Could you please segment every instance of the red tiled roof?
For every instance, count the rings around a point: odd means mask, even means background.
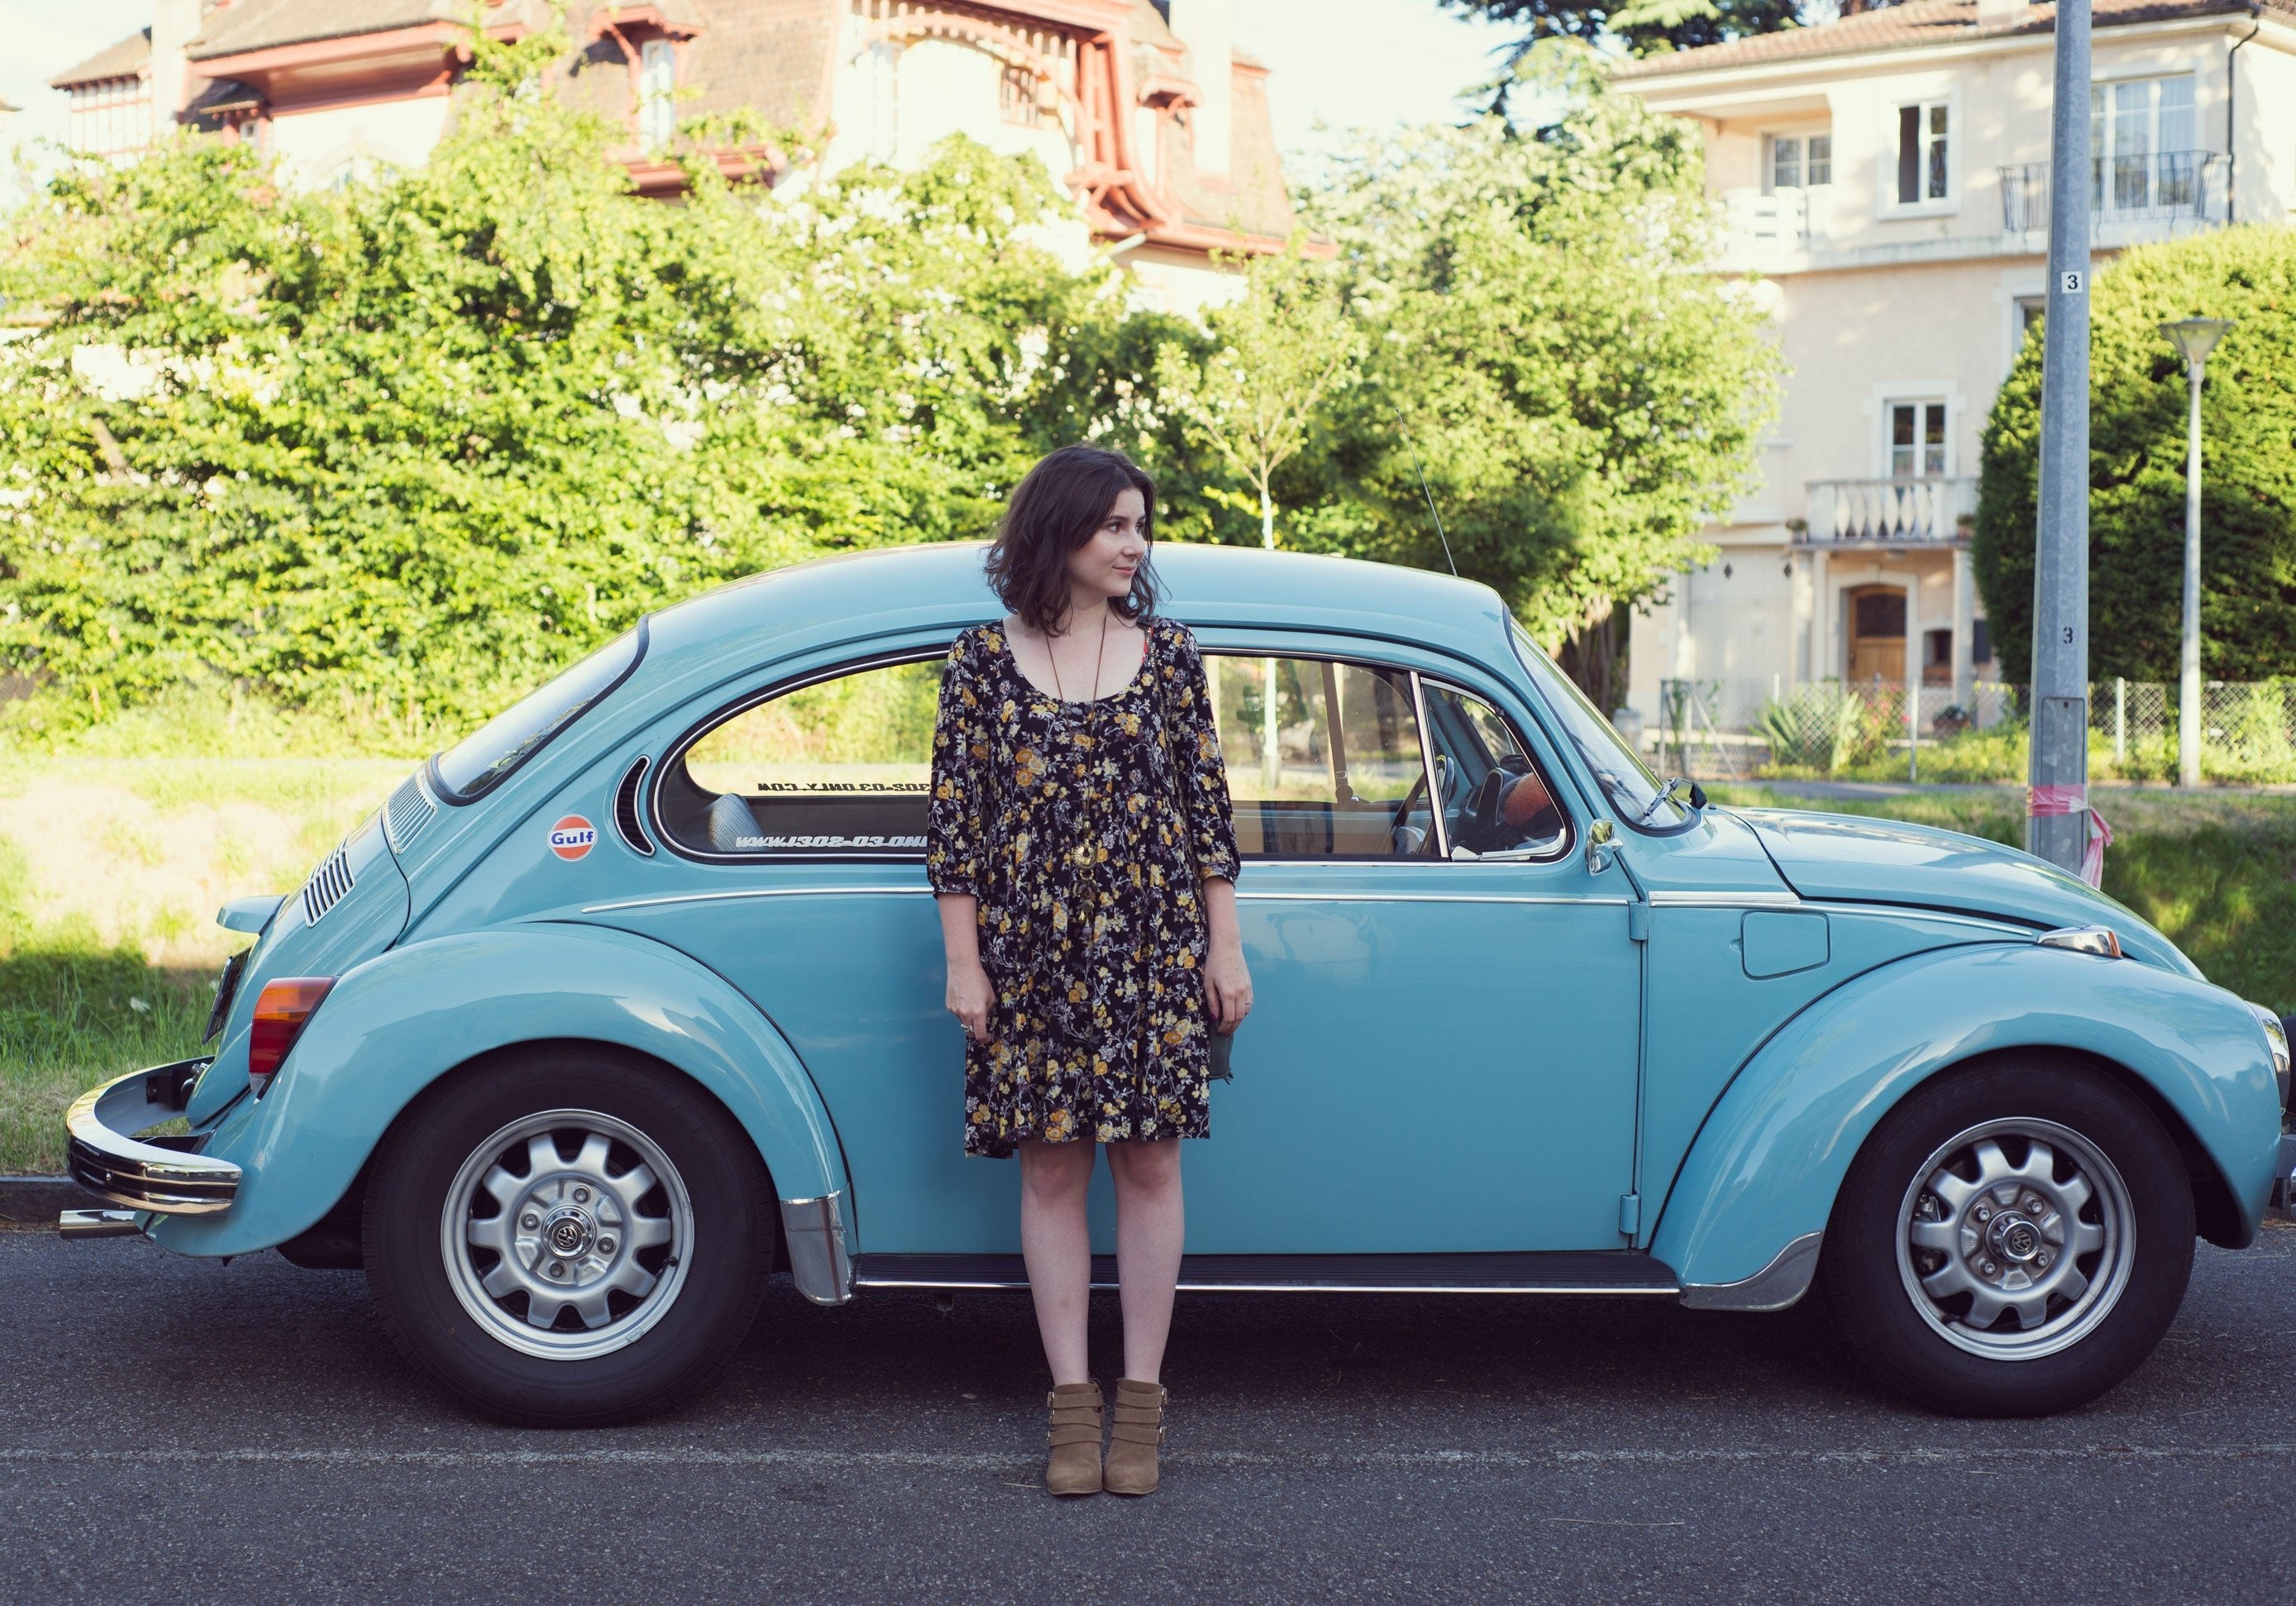
[[[142,71],[151,58],[150,31],[147,28],[127,37],[48,81],[50,87],[65,88],[96,81],[135,75]]]
[[[1625,63],[1613,71],[1618,79],[1636,80],[1688,72],[1900,49],[1979,39],[2053,33],[2054,4],[2033,4],[2014,20],[1980,26],[1975,0],[1913,0],[1906,4],[1843,17],[1835,21],[1652,56]],[[2093,0],[2093,27],[2100,28],[2221,13],[2243,14],[2251,10],[2250,0]],[[2256,0],[2258,7],[2296,18],[2296,0]]]
[[[234,4],[209,11],[200,34],[191,43],[186,53],[193,61],[433,22],[467,23],[472,9],[469,0],[235,0]],[[515,0],[509,5],[488,4],[489,22],[506,11],[514,14],[521,9]]]

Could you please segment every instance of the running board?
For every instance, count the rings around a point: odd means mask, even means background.
[[[1386,1293],[1525,1293],[1566,1295],[1643,1294],[1672,1297],[1681,1292],[1673,1271],[1649,1255],[1621,1251],[1407,1255],[1186,1256],[1182,1261],[1177,1287],[1185,1291],[1306,1291]],[[856,1256],[853,1281],[859,1287],[932,1289],[1020,1289],[1029,1285],[1021,1257],[1016,1255],[880,1255]],[[1114,1256],[1095,1256],[1092,1264],[1092,1287],[1112,1289],[1119,1286]]]

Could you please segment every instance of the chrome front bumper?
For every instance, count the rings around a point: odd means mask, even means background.
[[[242,1176],[240,1166],[196,1153],[193,1138],[140,1141],[131,1135],[182,1113],[193,1082],[209,1061],[195,1058],[126,1075],[89,1091],[74,1102],[66,1115],[69,1170],[74,1181],[93,1194],[112,1203],[168,1215],[215,1214],[230,1208]]]

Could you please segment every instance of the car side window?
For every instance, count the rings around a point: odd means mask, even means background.
[[[1446,830],[1453,859],[1503,855],[1513,858],[1543,857],[1563,850],[1569,827],[1552,787],[1511,727],[1494,707],[1475,696],[1432,680],[1423,680],[1422,688]]]
[[[736,706],[693,738],[666,765],[657,801],[660,825],[672,843],[707,855],[922,857],[933,731],[944,658],[925,661],[868,666]]]
[[[1227,777],[1239,851],[1247,858],[1388,858],[1433,852],[1424,764],[1410,675],[1399,671],[1322,659],[1208,654],[1205,660]]]

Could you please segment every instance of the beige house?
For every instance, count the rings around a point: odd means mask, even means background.
[[[1185,312],[1232,292],[1235,277],[1212,263],[1213,252],[1280,250],[1294,225],[1267,109],[1265,67],[1231,45],[1231,0],[569,0],[563,11],[574,48],[560,67],[565,92],[623,123],[628,142],[618,154],[644,194],[676,194],[685,175],[663,152],[681,119],[736,109],[753,111],[815,147],[821,160],[809,165],[770,144],[713,152],[722,170],[776,183],[868,159],[909,166],[943,137],[962,132],[1004,153],[1034,153],[1079,202],[1070,245],[1079,257],[1095,242],[1119,250],[1142,302]],[[153,0],[151,24],[49,80],[70,97],[70,142],[85,153],[129,157],[178,123],[256,143],[293,182],[316,185],[425,160],[451,119],[474,13],[494,37],[513,39],[549,21],[549,0]]]
[[[1923,685],[1924,724],[1949,702],[1980,712],[1991,653],[1967,551],[1982,427],[1997,389],[2042,302],[2046,250],[2054,8],[2017,0],[1917,0],[1830,23],[1636,62],[1616,78],[1652,108],[1695,120],[1703,135],[1709,185],[1725,218],[1725,268],[1755,274],[1790,370],[1781,414],[1761,453],[1762,488],[1705,533],[1721,550],[1712,564],[1677,578],[1669,601],[1633,620],[1629,705],[1655,722],[1664,679],[1719,683],[1715,718],[1740,722],[1770,693],[1825,679]],[[2092,248],[2100,261],[2123,247],[2229,223],[2287,220],[2296,199],[2296,0],[2094,0]]]

